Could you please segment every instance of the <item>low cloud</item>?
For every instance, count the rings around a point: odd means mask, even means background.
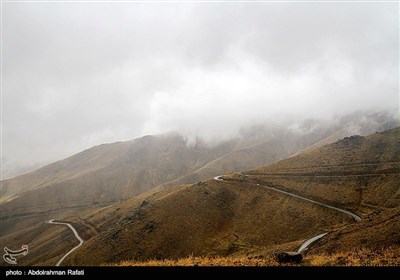
[[[236,136],[242,126],[289,119],[302,121],[309,118],[326,119],[360,110],[399,110],[399,3],[16,3],[3,3],[3,148],[2,159],[3,177],[14,175],[27,169],[65,157],[96,144],[130,139],[144,135],[177,130],[190,137],[200,137],[212,142]]]

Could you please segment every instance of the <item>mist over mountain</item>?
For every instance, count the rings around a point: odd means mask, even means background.
[[[254,126],[243,128],[239,137],[230,140],[210,143],[198,138],[190,139],[177,133],[170,133],[143,137],[128,141],[99,145],[65,159],[56,162],[32,172],[9,179],[1,181],[1,202],[0,206],[2,222],[1,232],[8,232],[26,223],[33,223],[55,215],[63,216],[67,213],[79,212],[83,209],[96,207],[125,200],[155,188],[164,188],[180,184],[194,183],[217,175],[248,170],[280,160],[305,150],[312,150],[347,136],[372,133],[396,126],[399,122],[390,113],[370,113],[360,112],[330,121],[308,120],[298,125],[290,126],[277,123]]]
[[[40,167],[97,145],[176,131],[190,139],[201,138],[207,142],[227,141],[239,136],[241,127],[285,122],[299,125],[306,119],[330,120],[362,110],[385,111],[399,109],[399,76],[398,3],[322,3],[117,3],[19,3],[9,2],[3,3],[3,83],[1,179],[9,178]]]
[[[231,257],[237,256],[254,265],[277,264],[276,252],[305,259],[301,264],[337,265],[355,263],[354,254],[361,256],[358,264],[400,264],[400,181],[399,2],[274,1],[270,2],[188,1],[116,1],[54,1],[2,1],[1,6],[2,41],[1,74],[0,244],[8,248],[20,248],[21,244],[29,245],[29,254],[17,262],[23,265],[54,265],[60,262],[71,265],[99,265],[125,261],[129,265],[142,261],[172,262],[179,258],[227,257],[228,264],[237,264]],[[314,256],[308,251],[293,253],[306,240],[313,243]],[[5,257],[0,266],[10,264]]]
[[[202,134],[194,134],[188,131],[178,131],[165,133],[172,135],[180,135],[188,148],[198,145],[208,148],[212,148],[216,146],[223,146],[230,142],[235,143],[231,145],[237,150],[255,145],[267,140],[272,141],[273,138],[286,137],[287,141],[292,141],[289,146],[282,147],[284,151],[281,156],[278,152],[278,157],[271,157],[266,161],[264,160],[258,161],[254,158],[247,161],[242,160],[236,168],[220,169],[223,174],[226,171],[236,171],[255,167],[269,163],[284,156],[288,156],[299,148],[301,149],[308,145],[319,137],[337,132],[337,135],[332,135],[330,140],[326,138],[325,142],[321,142],[320,145],[329,143],[343,137],[355,134],[366,135],[375,131],[380,131],[395,127],[400,123],[400,117],[397,110],[379,111],[370,110],[368,111],[360,111],[350,114],[335,116],[329,119],[320,118],[320,119],[309,118],[304,120],[290,118],[274,120],[270,120],[267,122],[255,122],[254,124],[243,126],[234,133],[225,137],[203,137]],[[3,175],[4,179],[32,171],[40,167],[36,164],[32,162],[28,166],[24,165],[11,170],[5,169]],[[203,175],[197,178],[200,179],[205,177]],[[3,163],[7,166],[7,160]],[[212,176],[215,172],[209,173]],[[260,145],[259,149],[264,149]]]

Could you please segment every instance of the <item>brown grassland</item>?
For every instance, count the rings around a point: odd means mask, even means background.
[[[116,264],[114,263],[110,265],[117,266],[283,266],[367,266],[399,266],[400,260],[399,248],[396,249],[390,248],[379,250],[373,250],[365,248],[330,254],[325,253],[316,255],[306,255],[302,263],[296,264],[284,264],[277,262],[275,258],[271,255],[265,256],[252,256],[230,257],[189,257],[175,260],[171,259],[161,260],[151,260],[142,262],[136,261],[124,261]]]
[[[146,192],[127,200],[108,205],[100,205],[94,209],[85,209],[64,219],[75,227],[85,242],[64,261],[63,265],[164,265],[201,265],[236,266],[279,265],[274,258],[275,253],[282,251],[296,251],[304,240],[323,232],[329,232],[326,236],[315,243],[305,252],[303,262],[299,265],[321,266],[344,265],[400,265],[400,127],[365,137],[357,136],[349,137],[335,143],[301,153],[289,158],[258,169],[224,176],[224,182],[211,179],[193,184],[160,187]],[[0,240],[8,244],[30,244],[30,258],[21,258],[21,265],[51,265],[78,242],[67,228],[42,222],[19,231],[2,236]],[[340,212],[264,188],[262,185],[271,186],[354,212],[363,219],[358,222]]]

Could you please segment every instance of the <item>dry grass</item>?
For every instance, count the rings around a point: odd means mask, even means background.
[[[281,266],[279,265],[292,266],[294,265],[299,266],[400,266],[400,256],[398,253],[398,249],[391,248],[375,251],[365,248],[362,249],[336,253],[332,254],[323,254],[306,256],[301,264],[279,264],[272,256],[256,257],[197,257],[189,256],[191,257],[174,260],[173,259],[157,260],[151,260],[142,262],[132,261],[125,261],[115,264],[106,264],[113,266]]]
[[[290,198],[258,188],[238,183],[222,183],[211,180],[204,183],[166,190],[160,195],[146,197],[145,204],[138,200],[132,200],[107,209],[104,213],[97,213],[91,217],[87,216],[87,222],[96,226],[101,234],[86,241],[84,246],[72,254],[65,262],[70,265],[98,265],[112,260],[116,262],[128,259],[144,260],[153,259],[176,259],[183,258],[193,253],[194,256],[223,256],[247,252],[296,241],[288,250],[294,250],[308,237],[338,225],[352,222],[349,218],[335,211],[302,201],[293,202]]]
[[[390,248],[383,250],[374,251],[366,248],[356,250],[354,249],[350,251],[334,253],[335,254],[329,254],[313,255],[305,259],[306,265],[317,266],[400,266],[400,256],[398,253],[398,248],[397,250]]]
[[[151,260],[142,262],[130,261],[123,261],[115,265],[117,266],[275,266],[279,265],[274,258],[270,257],[256,258],[258,257],[197,257],[189,256],[191,257],[172,260],[174,259],[156,260]]]

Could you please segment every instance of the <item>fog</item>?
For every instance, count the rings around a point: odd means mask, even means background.
[[[147,134],[155,134],[177,130],[190,137],[195,136],[211,141],[235,137],[242,126],[282,120],[294,122],[310,118],[327,119],[360,110],[399,110],[399,3],[393,3],[129,3],[24,3],[2,2],[2,178],[12,176],[73,154],[97,144],[131,139]]]

